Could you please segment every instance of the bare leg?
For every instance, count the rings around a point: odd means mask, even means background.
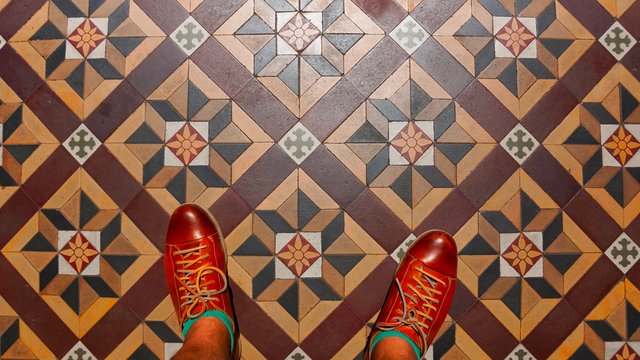
[[[206,359],[219,360],[226,360],[231,359],[229,332],[222,321],[214,317],[204,317],[195,322],[189,331],[183,346],[173,359],[178,360]]]
[[[416,359],[416,354],[412,347],[406,340],[396,337],[388,337],[379,341],[374,348],[371,355],[371,359],[378,360],[387,360],[400,359],[409,360]]]

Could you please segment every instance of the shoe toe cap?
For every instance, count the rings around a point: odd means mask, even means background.
[[[166,242],[172,244],[192,241],[217,233],[215,225],[206,211],[198,206],[191,204],[185,204],[177,208],[173,213],[170,219],[167,234]]]
[[[449,276],[456,277],[457,271],[457,249],[455,241],[448,233],[438,230],[425,233],[418,237],[407,253],[419,260],[429,267],[441,273]]]

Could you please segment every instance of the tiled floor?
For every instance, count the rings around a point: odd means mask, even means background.
[[[615,0],[0,0],[0,358],[137,359],[167,358],[180,347],[179,327],[164,285],[162,251],[168,214],[182,202],[199,203],[217,217],[226,236],[234,299],[240,322],[243,355],[249,359],[350,359],[360,357],[370,325],[376,315],[398,260],[418,233],[437,227],[455,234],[459,250],[459,282],[455,302],[428,358],[463,359],[630,358],[640,351],[640,49],[640,0]],[[283,262],[288,245],[309,251],[309,264]]]

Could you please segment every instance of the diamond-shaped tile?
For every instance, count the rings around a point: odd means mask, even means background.
[[[415,240],[416,236],[412,233],[397,247],[391,255],[392,258],[399,264],[401,260]]]
[[[509,360],[518,360],[522,359],[531,360],[538,360],[521,344],[520,344],[504,359]]]
[[[62,357],[62,359],[69,360],[81,360],[94,359],[96,358],[88,349],[82,342],[79,342],[69,350],[66,355]]]
[[[80,164],[84,164],[95,152],[101,145],[100,140],[82,123],[67,139],[63,144],[63,145],[69,152]]]
[[[626,233],[622,233],[609,247],[605,252],[607,256],[625,275],[634,264],[640,260],[640,248]]]
[[[503,148],[521,165],[533,152],[540,144],[521,124],[517,124],[500,143]]]
[[[204,42],[210,35],[202,25],[197,22],[194,18],[190,16],[182,24],[178,26],[170,36],[173,41],[188,55],[193,54]]]
[[[293,160],[299,165],[318,147],[320,143],[318,139],[300,123],[295,123],[297,124],[287,132],[278,143]]]
[[[618,60],[621,60],[638,41],[617,21],[599,38],[600,43]]]
[[[408,16],[389,34],[407,53],[411,54],[430,37],[428,32],[410,16]]]

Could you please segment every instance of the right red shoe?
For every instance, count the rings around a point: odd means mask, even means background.
[[[181,326],[189,319],[196,319],[209,310],[218,310],[223,312],[232,320],[235,343],[232,356],[233,359],[239,358],[239,349],[237,325],[228,285],[225,248],[217,227],[206,211],[195,205],[186,204],[179,207],[172,214],[168,228],[165,247],[165,272],[169,293],[172,299],[176,314],[178,315]]]
[[[380,331],[395,330],[408,336],[419,348],[422,355],[431,344],[446,317],[452,301],[456,283],[457,261],[457,249],[454,239],[444,231],[432,231],[420,235],[414,242],[401,261],[397,270],[383,306],[367,343],[365,354],[365,359],[369,359],[369,348],[372,340]]]

